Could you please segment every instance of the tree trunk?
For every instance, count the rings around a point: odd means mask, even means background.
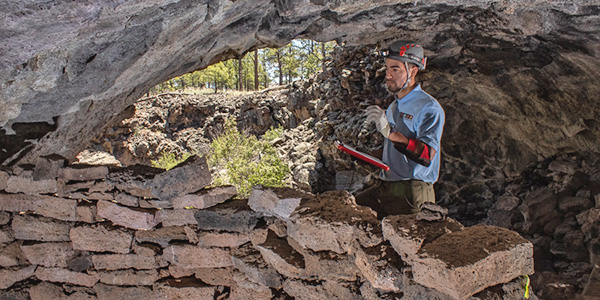
[[[277,53],[277,59],[279,74],[279,85],[282,85],[283,83],[283,74],[281,56],[279,48],[276,53]]]
[[[259,90],[259,76],[258,65],[259,67],[258,60],[258,50],[255,50],[254,53],[254,88],[255,90]]]
[[[243,90],[242,73],[242,59],[239,59],[238,62],[238,89],[239,91]]]

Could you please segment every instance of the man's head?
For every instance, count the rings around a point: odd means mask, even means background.
[[[407,88],[415,85],[415,81],[414,79],[419,69],[425,69],[426,63],[426,59],[423,54],[423,49],[420,45],[409,42],[398,41],[391,44],[388,49],[381,51],[381,53],[386,59],[386,86],[389,92],[396,94]]]

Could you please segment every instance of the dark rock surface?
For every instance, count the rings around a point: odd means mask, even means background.
[[[3,6],[0,26],[3,38],[0,60],[1,106],[0,123],[1,161],[9,163],[35,163],[36,157],[57,154],[71,160],[100,129],[116,120],[116,115],[139,98],[151,87],[170,78],[205,67],[217,61],[239,56],[255,48],[284,45],[295,37],[311,38],[322,41],[336,39],[352,44],[374,44],[401,36],[419,41],[432,52],[430,66],[444,70],[439,80],[453,87],[436,87],[437,97],[447,100],[448,119],[467,114],[473,117],[467,121],[450,123],[447,131],[481,146],[488,153],[529,161],[556,147],[556,140],[568,138],[575,147],[590,147],[589,138],[596,141],[598,125],[594,117],[598,88],[593,82],[598,76],[597,2],[591,0],[561,1],[500,2],[492,5],[482,0],[444,1],[431,0],[414,2],[373,1],[210,1],[206,2],[157,0],[120,2],[101,0],[89,3],[10,1]],[[502,135],[473,139],[469,132],[481,128],[528,134],[536,126],[547,130],[538,140],[507,137]],[[474,150],[456,146],[448,148],[448,154],[482,166],[485,162],[469,156]],[[350,90],[357,89],[355,78],[369,78],[377,69],[371,69],[368,74],[351,74],[338,83]],[[505,115],[509,112],[527,116],[512,123]],[[495,148],[495,141],[503,141],[506,147]],[[516,165],[507,163],[506,172],[512,171]],[[473,73],[479,74],[488,79],[466,76]],[[524,150],[514,151],[515,145]]]

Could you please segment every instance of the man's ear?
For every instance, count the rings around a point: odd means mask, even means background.
[[[413,66],[410,70],[410,78],[415,78],[418,72],[418,68],[417,66]]]

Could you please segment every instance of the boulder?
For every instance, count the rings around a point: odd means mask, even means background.
[[[412,272],[414,281],[424,286],[435,289],[456,299],[464,299],[488,287],[508,282],[519,276],[533,274],[533,245],[515,232],[503,228],[486,225],[476,225],[460,231],[452,232],[442,236],[421,248],[412,263]]]

